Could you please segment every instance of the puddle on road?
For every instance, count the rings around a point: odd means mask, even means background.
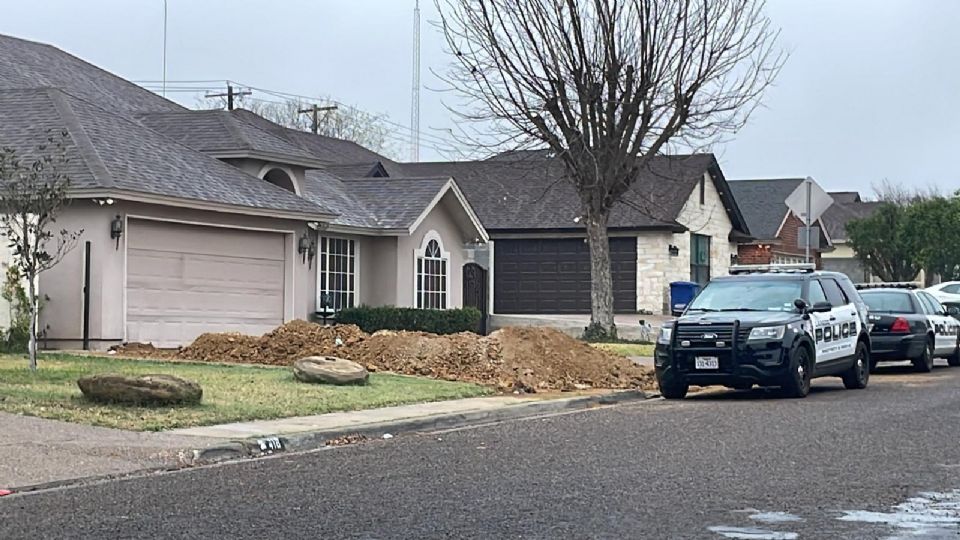
[[[782,532],[749,527],[712,526],[707,529],[718,534],[725,538],[740,540],[796,540],[798,537],[797,533],[791,532]]]
[[[838,519],[845,522],[864,523],[887,526],[902,534],[902,536],[892,536],[891,540],[904,538],[923,539],[956,538],[960,531],[960,489],[947,492],[926,492],[895,506],[888,512],[878,512],[857,510],[847,511]]]

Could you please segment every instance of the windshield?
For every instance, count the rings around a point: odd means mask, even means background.
[[[690,305],[688,311],[782,311],[787,312],[795,310],[794,301],[802,297],[801,290],[802,281],[796,280],[771,280],[745,280],[717,281],[709,283]]]
[[[900,292],[882,291],[872,291],[868,292],[862,292],[861,296],[871,312],[906,313],[914,313],[915,310],[908,294]]]

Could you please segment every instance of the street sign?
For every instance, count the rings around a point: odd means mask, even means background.
[[[798,227],[797,240],[798,238],[797,247],[800,248],[808,248],[813,250],[820,249],[820,228],[815,226],[811,227],[802,226]]]
[[[811,225],[833,204],[833,200],[812,178],[808,177],[789,195],[785,201],[787,207],[800,217],[801,221],[807,226]]]

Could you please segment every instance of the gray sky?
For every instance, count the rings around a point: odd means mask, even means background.
[[[812,176],[829,189],[857,189],[868,193],[872,184],[884,178],[910,185],[936,185],[945,190],[960,190],[960,177],[953,162],[960,111],[951,108],[960,87],[960,0],[768,0],[768,14],[782,30],[781,45],[792,54],[782,73],[748,126],[727,143],[714,149],[728,178]],[[412,0],[169,0],[168,80],[230,79],[254,86],[305,95],[328,95],[368,111],[388,114],[392,122],[410,124]],[[130,80],[161,79],[162,0],[2,0],[1,33],[48,42]],[[427,133],[420,159],[440,159],[432,145],[451,124],[451,115],[441,104],[442,95],[428,89],[442,86],[429,70],[443,70],[447,62],[441,35],[429,22],[437,18],[431,0],[423,0],[422,55],[423,80],[421,130]],[[175,93],[169,95],[187,105],[195,103],[193,94]]]

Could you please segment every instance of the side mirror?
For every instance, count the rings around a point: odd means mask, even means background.
[[[834,308],[830,302],[819,302],[815,304],[809,310],[810,312],[817,313],[822,313],[831,311]]]
[[[951,306],[947,308],[947,313],[948,315],[956,317],[956,316],[960,315],[960,307],[955,306]]]
[[[804,299],[800,298],[794,299],[794,305],[799,312],[804,313],[807,311],[808,305]]]

